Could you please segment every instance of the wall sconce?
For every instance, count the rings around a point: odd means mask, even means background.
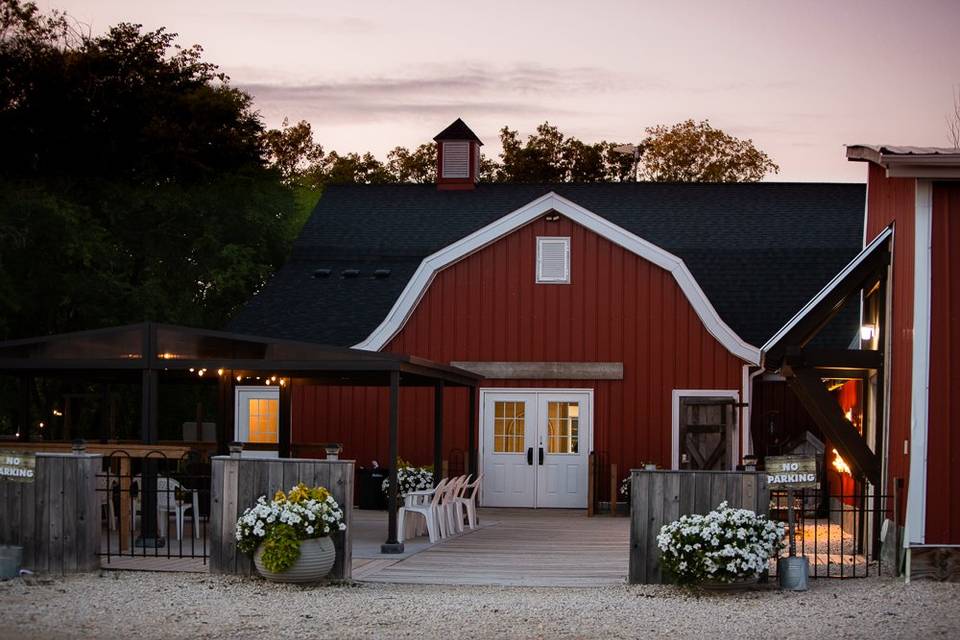
[[[876,335],[877,331],[876,325],[872,324],[863,324],[860,329],[860,336],[863,341],[869,341],[873,340]]]

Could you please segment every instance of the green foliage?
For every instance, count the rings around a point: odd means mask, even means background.
[[[77,33],[62,14],[42,15],[33,4],[15,0],[0,0],[0,136],[5,142],[0,161],[0,339],[151,320],[220,328],[283,262],[305,217],[308,195],[283,182],[283,170],[268,167],[268,142],[249,95],[231,87],[227,78],[203,58],[199,46],[183,48],[163,29],[144,32],[139,25],[121,24],[96,37]]]
[[[294,527],[284,524],[279,524],[272,529],[270,535],[263,540],[262,545],[263,551],[261,557],[264,566],[271,571],[277,573],[285,571],[291,567],[300,556],[300,539]]]
[[[646,129],[648,135],[641,146],[643,152],[641,170],[641,176],[646,180],[663,182],[759,182],[768,172],[779,173],[779,167],[766,154],[755,147],[752,141],[739,139],[711,126],[709,121],[696,122],[689,120],[670,126],[660,125]]]

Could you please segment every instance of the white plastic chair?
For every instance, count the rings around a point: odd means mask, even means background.
[[[447,538],[462,530],[456,526],[454,500],[461,486],[467,477],[460,476],[451,480],[447,484],[440,501],[439,506],[440,532],[442,538]]]
[[[439,503],[446,490],[447,479],[442,479],[432,491],[416,492],[409,494],[404,506],[399,509],[397,524],[398,529],[397,536],[399,542],[404,542],[405,523],[407,514],[421,514],[425,519],[430,542],[435,543],[439,538],[442,525],[441,511]]]
[[[483,477],[483,472],[471,483],[464,483],[458,496],[455,500],[455,505],[457,520],[462,530],[464,518],[464,509],[465,507],[468,524],[471,530],[475,529],[477,524],[476,503],[481,481]]]
[[[96,489],[100,499],[100,503],[101,507],[106,507],[106,512],[109,530],[113,531],[117,529],[113,499],[112,485],[116,483],[110,483],[107,475],[97,475]]]
[[[189,491],[193,500],[189,502],[177,502],[177,492],[182,496],[188,492],[179,482],[174,479],[161,476],[157,476],[157,500],[158,522],[168,522],[166,514],[175,513],[176,523],[177,541],[181,540],[183,529],[185,512],[191,511],[194,537],[199,539],[200,533],[198,525],[198,494],[196,490]]]

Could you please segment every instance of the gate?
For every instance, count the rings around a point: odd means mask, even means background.
[[[131,457],[126,451],[118,450],[105,457],[104,469],[97,477],[97,493],[106,517],[100,551],[101,565],[119,568],[204,569],[209,555],[208,528],[210,509],[210,465],[200,461],[199,454],[188,453],[179,458],[169,458],[160,451],[150,451],[142,457]]]
[[[883,568],[883,559],[880,523],[885,519],[886,496],[866,493],[835,494],[825,493],[820,490],[794,490],[795,536],[797,555],[808,557],[810,578],[863,578],[871,575],[880,575]],[[788,495],[787,491],[772,491],[770,518],[787,522]],[[776,576],[776,563],[771,563],[771,574]],[[785,549],[781,555],[788,555]]]

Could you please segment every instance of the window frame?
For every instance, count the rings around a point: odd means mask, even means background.
[[[538,284],[570,284],[571,278],[571,238],[568,236],[538,236],[536,249],[535,282]],[[564,247],[564,275],[560,277],[543,276],[543,248],[545,244],[562,244]]]

